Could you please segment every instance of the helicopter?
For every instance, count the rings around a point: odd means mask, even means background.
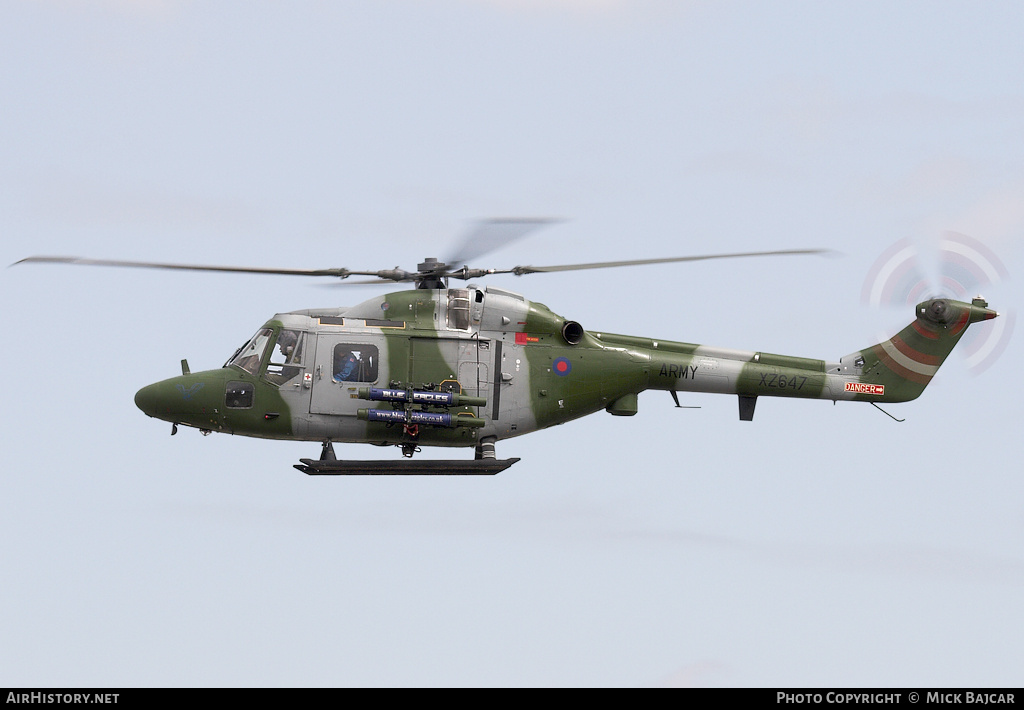
[[[135,396],[136,406],[149,416],[171,423],[174,435],[180,426],[258,438],[320,442],[320,458],[302,458],[295,468],[309,475],[495,475],[521,460],[496,458],[496,443],[604,410],[614,416],[637,415],[640,391],[667,390],[679,408],[678,391],[736,395],[740,421],[752,421],[758,396],[869,402],[874,405],[911,401],[919,396],[970,325],[999,316],[980,295],[969,302],[935,297],[917,304],[913,321],[892,338],[829,361],[589,330],[519,293],[490,285],[452,284],[498,274],[519,275],[715,259],[795,256],[827,253],[816,248],[542,266],[517,266],[506,270],[469,268],[468,261],[552,221],[543,218],[482,221],[449,259],[425,258],[415,270],[283,269],[35,256],[17,262],[330,277],[372,277],[355,283],[406,283],[415,287],[371,298],[351,307],[316,308],[275,314],[218,369],[195,372],[182,359],[180,375],[143,387]],[[338,460],[334,442],[400,447],[402,460]],[[412,459],[424,447],[474,448],[474,459],[430,460]]]

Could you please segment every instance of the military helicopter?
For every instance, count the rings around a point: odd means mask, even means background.
[[[172,435],[180,426],[260,438],[321,442],[319,459],[302,458],[294,467],[309,475],[417,475],[496,474],[520,460],[496,458],[495,443],[605,410],[616,417],[636,415],[640,391],[667,390],[679,407],[678,391],[737,395],[740,421],[752,421],[759,396],[889,403],[911,401],[920,395],[970,324],[998,317],[980,296],[968,302],[936,297],[917,304],[914,321],[890,339],[830,361],[592,331],[515,292],[493,286],[449,285],[495,274],[529,274],[716,259],[823,254],[823,250],[803,249],[543,266],[518,266],[505,270],[469,268],[467,262],[552,220],[483,221],[447,261],[427,257],[413,272],[397,268],[364,272],[340,268],[308,270],[197,265],[37,256],[16,263],[48,263],[328,277],[372,276],[370,283],[409,283],[416,287],[379,296],[350,307],[309,309],[275,314],[218,369],[193,373],[182,359],[182,374],[141,388],[134,403],[147,415],[172,423]],[[332,442],[354,442],[401,448],[403,460],[338,461]],[[412,460],[412,456],[424,446],[475,448],[474,459]]]

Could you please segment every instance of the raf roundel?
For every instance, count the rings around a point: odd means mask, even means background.
[[[571,362],[566,357],[557,357],[553,363],[553,371],[556,375],[565,376],[571,372],[572,368]]]

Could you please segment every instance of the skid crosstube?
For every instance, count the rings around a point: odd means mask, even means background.
[[[464,460],[402,460],[398,461],[380,460],[359,461],[349,460],[318,460],[305,458],[293,467],[309,475],[494,475],[501,472],[520,460],[520,458]]]

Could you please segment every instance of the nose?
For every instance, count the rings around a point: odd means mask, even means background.
[[[159,406],[159,396],[157,383],[141,388],[135,396],[134,400],[137,407],[143,412],[149,416],[156,417]]]

